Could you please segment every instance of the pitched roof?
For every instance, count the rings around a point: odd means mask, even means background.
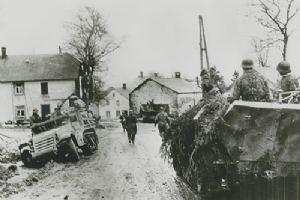
[[[129,99],[129,95],[131,91],[130,89],[116,88],[114,89],[121,95],[127,99]]]
[[[67,52],[62,54],[51,54],[29,55],[9,55],[4,59],[0,59],[0,82],[25,81],[52,80],[62,80],[75,79],[79,77],[79,72],[80,62],[69,54]]]
[[[180,78],[148,78],[135,88],[131,93],[139,88],[147,82],[149,81],[153,81],[165,87],[170,89],[179,94],[196,93],[201,93],[201,88],[197,86],[197,85]]]

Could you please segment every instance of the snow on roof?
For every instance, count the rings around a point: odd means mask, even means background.
[[[4,59],[0,59],[0,82],[26,81],[51,80],[64,80],[75,79],[79,77],[79,69],[80,65],[79,61],[66,52],[62,54],[51,54],[29,55],[9,55]]]
[[[158,78],[154,77],[156,78],[149,78],[145,80],[135,88],[132,92],[139,88],[147,82],[149,81],[153,81],[176,92],[177,93],[181,94],[192,93],[200,93],[202,92],[200,86],[199,88],[196,84],[192,83],[180,78]]]
[[[132,91],[130,89],[116,88],[115,87],[115,92],[116,90],[119,94],[127,99],[129,99],[129,93]]]

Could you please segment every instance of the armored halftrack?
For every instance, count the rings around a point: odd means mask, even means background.
[[[21,154],[21,158],[25,166],[29,167],[34,166],[38,163],[51,156],[58,159],[67,159],[71,161],[78,161],[80,158],[78,152],[78,148],[85,154],[92,154],[98,148],[98,139],[95,128],[95,122],[94,120],[85,109],[73,107],[65,113],[61,115],[40,123],[33,124],[31,128],[32,130],[32,139],[27,143],[21,144],[19,147]]]
[[[300,199],[300,108],[300,104],[296,104],[299,92],[295,91],[289,94],[284,93],[279,97],[280,102],[256,102],[236,101],[232,103],[222,117],[222,121],[217,128],[219,137],[223,150],[223,154],[213,153],[216,159],[212,162],[213,176],[207,179],[215,183],[203,183],[209,185],[208,190],[212,191],[218,187],[222,187],[224,191],[229,191],[230,195],[227,199],[235,200],[236,199],[279,199]]]

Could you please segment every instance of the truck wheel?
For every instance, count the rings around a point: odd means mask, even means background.
[[[68,156],[70,160],[70,161],[77,162],[81,159],[80,158],[75,144],[73,140],[71,139],[66,143],[66,147],[67,145],[69,155]]]
[[[26,167],[33,167],[33,161],[32,156],[28,150],[24,151],[23,151],[21,155],[21,159],[23,163],[25,166]]]
[[[96,134],[97,133],[92,133],[94,134],[88,134],[84,135],[84,138],[85,144],[82,149],[84,154],[86,155],[90,155],[94,153],[98,148],[98,138]]]

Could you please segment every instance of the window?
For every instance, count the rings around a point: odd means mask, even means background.
[[[14,83],[14,88],[16,96],[17,95],[23,95],[24,93],[24,83],[22,82],[17,82],[19,83]]]
[[[118,99],[116,102],[117,107],[118,106],[120,106],[120,101]]]
[[[26,118],[25,117],[25,106],[23,105],[19,105],[21,106],[16,106],[16,119],[18,120]]]
[[[106,111],[106,118],[110,118],[110,111]]]
[[[106,102],[107,105],[110,105],[110,101],[108,99]]]
[[[43,95],[47,95],[48,93],[48,83],[46,82],[42,82],[41,85],[41,94]]]
[[[113,93],[112,96],[115,97],[115,93]]]
[[[120,117],[121,113],[119,110],[117,111],[116,112],[116,117]]]

